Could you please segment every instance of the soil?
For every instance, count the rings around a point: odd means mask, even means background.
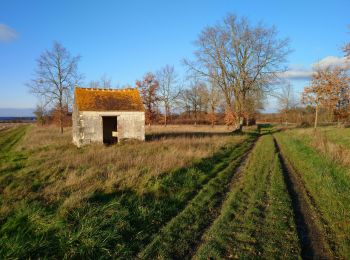
[[[323,228],[316,223],[323,223],[324,221],[318,211],[312,197],[302,181],[300,174],[297,173],[289,162],[283,156],[276,140],[274,138],[275,147],[278,154],[284,176],[285,181],[290,198],[291,198],[295,221],[301,248],[301,257],[304,259],[330,259],[335,257],[327,240]]]

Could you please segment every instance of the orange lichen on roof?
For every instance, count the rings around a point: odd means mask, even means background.
[[[87,88],[83,88],[75,87],[75,100],[77,107],[79,111],[144,111],[144,107],[138,90],[133,88],[121,89],[107,89]]]

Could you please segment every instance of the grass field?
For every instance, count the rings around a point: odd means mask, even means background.
[[[0,258],[68,258],[177,259],[282,258],[286,259],[309,258],[350,258],[350,172],[347,160],[348,156],[350,129],[321,128],[316,134],[310,129],[284,129],[266,125],[258,132],[251,128],[241,135],[231,133],[223,126],[212,128],[208,126],[157,126],[147,127],[146,142],[133,142],[111,146],[91,145],[78,149],[71,144],[71,134],[68,128],[62,136],[55,127],[42,128],[31,125],[17,125],[0,128]]]

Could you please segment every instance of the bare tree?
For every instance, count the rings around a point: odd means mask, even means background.
[[[184,90],[180,92],[179,96],[176,103],[180,110],[183,110],[186,114],[189,119],[191,116],[191,112],[192,108],[189,92],[189,90],[188,89],[184,89]]]
[[[166,66],[162,68],[156,73],[156,77],[159,83],[158,94],[159,101],[163,104],[164,114],[164,126],[167,126],[168,116],[170,115],[171,109],[175,101],[179,96],[180,92],[178,82],[178,77],[175,71],[173,66],[167,65]]]
[[[186,110],[189,115],[193,113],[194,120],[194,124],[197,124],[199,117],[199,115],[203,112],[207,98],[204,96],[206,92],[206,85],[202,82],[196,81],[198,82],[192,82],[189,88],[182,91],[179,97],[180,101],[183,105],[184,109]]]
[[[55,41],[51,50],[46,50],[37,60],[37,69],[35,73],[35,77],[27,84],[31,93],[37,95],[45,101],[45,105],[53,105],[53,107],[58,107],[59,111],[59,118],[60,132],[63,133],[63,127],[64,107],[70,105],[72,99],[71,99],[74,86],[80,83],[82,76],[78,72],[78,63],[80,59],[80,56],[72,56],[67,49],[57,42]]]
[[[222,96],[221,92],[216,83],[212,80],[211,80],[208,85],[207,88],[207,101],[209,110],[208,113],[208,117],[212,127],[214,127],[216,120],[216,115],[217,109],[219,105],[222,100]]]
[[[39,124],[39,122],[42,127],[45,123],[48,111],[46,111],[45,107],[42,102],[39,102],[36,107],[36,108],[33,113],[35,114],[38,125]]]
[[[280,73],[284,70],[283,64],[288,53],[290,52],[288,39],[277,39],[277,30],[273,27],[266,27],[261,24],[253,26],[244,18],[240,19],[233,15],[228,15],[221,23],[215,26],[209,27],[202,31],[196,43],[198,50],[195,52],[196,58],[195,62],[185,61],[185,63],[192,72],[200,76],[213,80],[221,90],[224,96],[227,107],[227,111],[229,111],[235,119],[236,128],[241,130],[246,100],[247,96],[253,92],[259,91],[266,92],[270,90],[271,82],[275,81]]]
[[[101,80],[98,80],[90,81],[89,86],[91,88],[103,88],[107,89],[112,88],[112,82],[110,78],[109,78],[105,75],[104,75],[99,79]]]
[[[285,119],[285,123],[288,124],[288,114],[290,109],[295,107],[297,103],[293,87],[290,83],[291,82],[284,82],[281,86],[280,91],[275,93],[274,94],[273,96],[277,98],[278,104],[282,113],[284,114]]]

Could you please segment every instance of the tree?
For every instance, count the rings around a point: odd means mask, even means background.
[[[184,92],[185,100],[186,98],[189,102],[191,109],[191,111],[194,117],[194,123],[197,124],[198,122],[199,116],[202,112],[205,104],[206,99],[207,99],[205,95],[206,93],[206,85],[202,82],[197,81],[192,83],[191,82],[190,88],[185,90]]]
[[[171,108],[175,101],[178,97],[180,93],[180,91],[178,88],[178,77],[175,71],[173,66],[166,65],[166,66],[162,68],[157,72],[156,77],[159,83],[158,93],[158,97],[159,101],[163,103],[164,113],[164,126],[167,126],[168,116],[171,112]]]
[[[222,96],[220,90],[214,81],[210,81],[207,87],[207,101],[209,109],[208,118],[210,122],[212,127],[214,127],[217,118],[216,115],[216,111],[222,99]]]
[[[285,114],[284,115],[286,124],[288,124],[288,114],[291,108],[294,108],[296,105],[296,99],[294,94],[293,87],[289,82],[287,82],[281,85],[281,87],[280,92],[276,92],[274,95],[275,98],[276,96],[280,109],[281,113]]]
[[[36,116],[37,122],[38,124],[39,122],[42,127],[45,124],[47,116],[47,110],[46,112],[45,107],[42,103],[38,103],[35,110],[34,111],[34,115]]]
[[[59,108],[58,106],[51,109],[50,114],[51,122],[56,125],[61,125],[62,123],[63,127],[66,127],[71,126],[72,121],[70,116],[68,115],[69,113],[68,106],[66,105],[64,105],[62,109]],[[63,116],[62,118],[62,114],[61,111],[63,111]]]
[[[313,74],[310,86],[304,88],[304,91],[302,95],[302,100],[304,104],[310,105],[315,107],[315,115],[314,128],[317,129],[318,119],[318,115],[320,107],[322,107],[326,109],[336,116],[339,122],[341,118],[345,116],[349,113],[350,95],[349,77],[347,73],[347,68],[338,66],[333,67],[329,66],[324,68],[317,66]]]
[[[140,89],[140,93],[144,104],[146,109],[146,114],[145,112],[146,119],[146,123],[150,125],[152,123],[153,123],[156,117],[157,112],[156,107],[158,100],[159,102],[159,96],[158,98],[157,93],[159,86],[159,84],[154,74],[150,73],[147,73],[144,77],[142,81],[137,80],[136,82],[136,86]]]
[[[235,126],[241,130],[246,101],[247,97],[254,92],[260,91],[265,92],[269,90],[271,83],[277,79],[279,75],[284,69],[283,64],[288,53],[290,52],[288,39],[277,39],[277,30],[273,27],[266,27],[261,24],[253,26],[244,18],[240,19],[233,15],[228,15],[221,23],[215,26],[209,27],[202,31],[196,43],[198,50],[195,52],[196,58],[195,62],[185,61],[185,63],[193,73],[211,80],[215,82],[222,92],[225,100],[229,117],[234,118]]]
[[[208,102],[208,97],[209,93],[207,91],[206,84],[203,82],[197,81],[193,81],[187,89],[185,89],[180,93],[178,102],[180,105],[186,112],[189,118],[192,115],[194,122],[194,124],[197,124],[200,116],[201,115],[207,110]]]
[[[108,89],[112,88],[112,86],[111,79],[109,78],[105,75],[104,75],[99,79],[101,80],[95,80],[90,82],[89,85],[90,88],[101,88]]]
[[[253,118],[254,120],[255,118],[258,113],[258,110],[263,108],[264,93],[262,92],[257,91],[250,94],[246,97],[246,101],[244,113],[244,117],[246,120],[246,125],[248,126]]]
[[[63,129],[64,107],[71,104],[71,99],[74,86],[78,84],[81,81],[82,77],[78,72],[78,63],[80,59],[80,56],[72,56],[67,49],[57,42],[54,42],[52,49],[44,51],[37,60],[37,69],[35,73],[35,77],[27,84],[30,89],[30,92],[45,100],[45,105],[51,105],[58,108],[59,112],[59,120],[60,132],[63,133]]]

